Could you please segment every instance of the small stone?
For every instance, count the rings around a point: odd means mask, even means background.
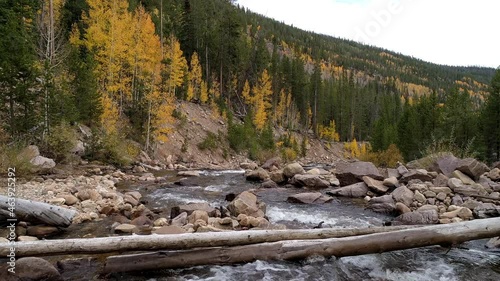
[[[153,233],[161,235],[175,234],[179,234],[186,233],[187,231],[180,227],[175,225],[172,225],[168,226],[164,226],[158,229],[153,231]],[[194,228],[193,231],[194,233]]]
[[[136,228],[136,226],[131,224],[121,224],[114,229],[115,233],[133,233]]]
[[[384,185],[388,187],[398,187],[399,185],[398,179],[395,177],[390,177],[385,179],[384,178],[383,185]]]
[[[66,202],[64,198],[54,198],[47,200],[47,203],[53,205],[59,206],[64,204]]]
[[[400,202],[397,202],[395,206],[396,206],[396,210],[397,210],[399,214],[402,214],[411,212],[411,210],[404,204]]]
[[[423,204],[424,203],[426,202],[426,198],[422,193],[417,190],[416,189],[414,199],[418,202]]]
[[[160,218],[156,220],[155,220],[153,224],[156,227],[160,227],[168,225],[168,220],[165,218]]]
[[[424,191],[424,196],[427,198],[434,198],[436,197],[436,193],[432,191],[426,191],[425,193]]]
[[[36,241],[40,240],[36,237],[30,236],[19,236],[17,239],[17,241],[21,242],[32,241]]]
[[[437,194],[436,197],[438,200],[443,201],[446,199],[447,195],[446,193],[442,192],[441,192]]]

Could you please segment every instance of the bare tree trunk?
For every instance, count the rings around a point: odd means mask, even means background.
[[[15,205],[14,212],[18,221],[42,222],[48,225],[68,227],[71,223],[73,218],[77,213],[76,211],[40,202],[32,201],[33,200],[15,199]],[[0,195],[0,209],[8,212],[10,206],[8,197]]]
[[[231,247],[221,247],[172,252],[164,251],[152,253],[108,257],[103,271],[107,273],[114,272],[137,271],[188,267],[213,264],[229,264],[251,262],[258,260],[291,260],[302,259],[314,255],[342,257],[377,253],[436,245],[454,245],[471,240],[495,237],[500,235],[500,218],[494,218],[444,225],[435,225],[412,229],[391,232],[341,238],[335,238],[316,240],[295,240]]]
[[[214,233],[190,233],[175,235],[126,236],[85,239],[71,239],[51,240],[27,242],[16,242],[16,256],[29,256],[69,254],[94,254],[118,252],[146,250],[183,250],[202,247],[235,246],[286,240],[297,240],[320,239],[370,234],[374,233],[396,231],[411,228],[415,228],[417,226],[393,226],[389,227],[378,227],[359,229],[314,229],[292,230],[259,230],[237,231]],[[2,247],[2,243],[0,243],[0,256],[4,256],[8,254],[9,247]]]

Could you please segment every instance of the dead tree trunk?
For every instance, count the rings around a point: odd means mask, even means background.
[[[84,239],[67,239],[21,242],[16,242],[16,257],[29,256],[43,256],[67,254],[90,254],[111,253],[131,251],[164,250],[182,250],[205,247],[234,246],[286,240],[297,240],[320,239],[351,236],[394,231],[411,228],[415,226],[392,226],[390,227],[377,227],[361,229],[314,229],[292,230],[261,230],[237,231],[214,233],[191,233],[171,235],[127,236]],[[4,247],[0,242],[0,256],[4,256],[8,254],[9,247]]]
[[[12,210],[18,220],[48,224],[46,225],[68,227],[71,223],[73,218],[77,213],[76,211],[40,202],[30,200],[18,199],[16,197],[14,206],[9,205],[12,201],[7,196],[0,195],[0,209],[3,210],[0,214],[10,214],[11,210]]]
[[[437,225],[391,232],[341,238],[333,238],[317,240],[293,240],[233,247],[222,247],[173,252],[165,251],[150,253],[107,257],[104,269],[105,273],[117,272],[188,267],[213,264],[227,264],[251,262],[258,260],[287,260],[302,259],[312,255],[332,256],[339,257],[377,253],[435,245],[454,245],[471,240],[495,237],[500,235],[500,218],[494,218],[444,225]]]

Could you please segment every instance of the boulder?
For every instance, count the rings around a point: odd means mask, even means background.
[[[447,195],[452,193],[452,191],[449,187],[445,187],[433,186],[434,187],[429,187],[429,190],[436,193],[436,194],[440,193],[444,193],[447,194]]]
[[[70,151],[72,153],[79,156],[83,156],[85,153],[85,146],[83,142],[79,140],[77,140],[74,146]]]
[[[272,168],[274,166],[278,168],[280,167],[281,159],[279,157],[275,157],[266,161],[261,167],[264,169],[268,170]]]
[[[286,165],[284,169],[283,168],[283,173],[286,178],[292,178],[296,175],[305,173],[305,172],[302,166],[298,163],[293,163]]]
[[[448,181],[447,185],[453,190],[455,190],[455,189],[463,186],[464,185],[462,181],[460,179],[454,178],[450,178]]]
[[[278,184],[282,184],[282,183],[286,182],[286,179],[284,175],[282,170],[276,170],[278,171],[270,172],[269,175],[270,179],[276,183]]]
[[[487,175],[488,178],[494,181],[496,181],[500,180],[500,170],[499,168],[495,168],[491,170]]]
[[[265,189],[272,188],[278,188],[278,184],[272,180],[267,180],[263,182],[260,186],[260,188],[267,188]]]
[[[363,177],[367,176],[376,180],[383,180],[383,177],[373,163],[367,162],[339,162],[336,167],[336,176],[340,182],[340,186],[346,186],[361,182]]]
[[[397,202],[395,206],[397,211],[399,214],[403,214],[411,212],[411,210],[404,204],[400,202]]]
[[[237,216],[241,214],[244,214],[248,216],[259,217],[264,217],[265,213],[261,208],[261,204],[258,204],[256,195],[248,191],[244,191],[237,196],[228,206],[228,210],[230,211],[233,216]]]
[[[201,220],[205,222],[206,223],[208,223],[208,219],[209,217],[207,212],[202,210],[194,210],[188,217],[188,223],[190,223],[194,224],[199,220]]]
[[[460,159],[452,155],[447,155],[436,160],[435,164],[435,168],[434,170],[443,174],[448,177],[455,171],[460,160]]]
[[[447,194],[443,192],[441,192],[436,195],[436,199],[440,200],[441,201],[445,201],[446,197],[447,199]]]
[[[476,180],[479,179],[480,176],[486,172],[490,170],[487,165],[475,159],[471,158],[467,158],[467,159],[460,160],[457,166],[457,170],[458,170],[471,177]]]
[[[473,209],[473,214],[475,218],[480,219],[487,218],[496,217],[500,216],[500,207],[497,206],[491,203],[481,203]]]
[[[387,177],[389,178],[393,177],[397,179],[398,179],[402,176],[401,175],[398,171],[397,169],[389,168],[387,170]]]
[[[397,188],[392,192],[392,196],[393,198],[396,202],[400,202],[406,205],[406,206],[410,206],[410,205],[413,201],[414,197],[414,193],[405,186],[402,186]]]
[[[136,229],[136,225],[128,224],[121,224],[114,228],[115,233],[133,233]]]
[[[487,193],[484,188],[479,184],[476,184],[472,185],[465,185],[458,187],[452,190],[456,193],[461,194],[466,196],[470,196],[479,195],[483,196],[487,195]]]
[[[429,190],[427,191],[426,191],[423,193],[426,198],[434,198],[438,195],[434,192]]]
[[[393,195],[383,195],[385,196],[376,197],[372,198],[368,203],[368,208],[369,208],[376,212],[383,213],[393,213],[396,209],[395,202],[392,196]]]
[[[414,199],[419,203],[424,204],[426,202],[426,198],[420,191],[416,190],[414,195]]]
[[[205,203],[191,203],[174,207],[171,210],[171,219],[172,219],[184,212],[189,216],[193,211],[199,210],[207,212],[210,217],[214,217],[216,214],[216,209],[212,207],[207,203],[203,202]]]
[[[382,183],[384,182],[376,180],[368,176],[363,176],[362,179],[363,181],[368,187],[370,189],[374,192],[378,194],[385,194],[389,189],[390,188]]]
[[[255,181],[262,182],[268,179],[269,179],[269,175],[267,171],[262,168],[258,168],[258,169],[250,171],[245,173],[246,180],[251,181]]]
[[[452,177],[455,178],[460,179],[463,183],[467,185],[471,185],[475,183],[471,178],[460,171],[459,170],[455,170],[452,174]]]
[[[464,220],[467,220],[473,218],[473,214],[471,210],[465,207],[459,207],[459,208],[453,211],[446,212],[440,215],[440,218],[448,219],[452,219],[458,217]]]
[[[418,225],[435,224],[439,223],[439,216],[437,211],[435,210],[423,210],[421,211],[416,211],[408,213],[403,214],[399,216],[393,221],[393,225]]]
[[[49,262],[41,258],[33,257],[24,257],[26,258],[21,258],[16,261],[15,270],[15,279],[1,279],[4,280],[30,280],[34,281],[37,280],[41,280],[60,281],[64,280],[57,269]],[[0,277],[2,277],[1,273]]]
[[[55,161],[52,159],[45,157],[39,155],[30,160],[30,163],[38,169],[51,169],[55,167],[56,165]]]
[[[407,168],[404,165],[400,164],[399,164],[397,168],[398,169],[396,169],[400,176],[401,176],[409,172]]]
[[[399,182],[397,178],[395,177],[391,177],[384,179],[383,184],[384,185],[390,188],[395,188],[399,187]]]
[[[153,224],[153,222],[147,216],[143,215],[142,215],[138,217],[133,219],[130,223],[131,224],[137,226],[152,226]]]
[[[293,203],[314,204],[322,204],[327,202],[331,202],[333,199],[332,197],[324,195],[318,192],[314,193],[302,193],[290,196],[287,199],[288,202]]]
[[[187,224],[187,220],[188,216],[187,212],[183,212],[181,213],[172,219],[171,224],[173,226],[178,226],[180,227],[186,224]]]
[[[449,178],[450,177],[443,175],[445,174],[438,174],[436,178],[433,181],[433,185],[436,186],[446,186],[448,182]]]
[[[417,179],[423,181],[421,182],[432,181],[433,178],[432,177],[426,170],[420,169],[411,169],[410,171],[404,174],[403,175],[400,180],[402,182],[407,183],[412,180],[416,180]]]
[[[331,185],[330,184],[329,182],[320,178],[321,177],[317,175],[301,174],[298,174],[294,175],[290,183],[297,186],[304,186],[308,188],[315,189],[322,189],[327,188]]]
[[[240,168],[244,169],[245,170],[255,170],[259,167],[258,166],[256,163],[252,162],[243,162],[245,163],[240,163]]]
[[[369,190],[367,185],[363,182],[361,182],[355,184],[335,189],[327,192],[328,195],[337,196],[349,197],[354,198],[361,198],[366,196]]]

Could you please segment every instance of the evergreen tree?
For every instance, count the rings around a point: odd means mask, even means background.
[[[496,72],[494,77],[491,82],[490,94],[488,95],[484,106],[481,113],[482,136],[485,148],[485,157],[489,162],[500,161],[500,67]]]

